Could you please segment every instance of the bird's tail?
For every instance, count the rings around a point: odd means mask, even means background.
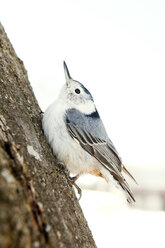
[[[118,175],[116,173],[112,172],[111,173],[117,184],[117,186],[119,185],[126,194],[127,198],[127,201],[130,203],[135,202],[135,199],[132,192],[131,191],[129,186],[122,174]]]
[[[136,184],[138,184],[134,177],[132,176],[130,172],[126,169],[124,165],[123,165],[122,169],[124,173],[128,175]]]
[[[122,183],[124,182],[119,182],[118,180],[118,182],[122,189],[126,192],[127,196],[127,201],[130,203],[135,202],[135,199],[132,192],[131,191],[128,184],[126,182]]]

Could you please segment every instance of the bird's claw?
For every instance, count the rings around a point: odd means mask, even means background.
[[[65,164],[61,162],[58,162],[57,164],[60,169],[64,171],[64,175],[67,171],[68,175],[69,173],[67,169]]]
[[[70,177],[68,178],[71,184],[74,185],[77,190],[77,191],[79,195],[79,199],[77,200],[80,200],[82,196],[82,191],[79,186],[75,183],[78,178],[78,176],[72,177],[68,176]]]

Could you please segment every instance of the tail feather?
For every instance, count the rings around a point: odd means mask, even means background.
[[[125,167],[124,165],[122,169],[123,171],[123,172],[129,176],[136,184],[138,184],[136,180],[135,179],[131,174]]]
[[[127,200],[129,203],[135,202],[135,199],[128,185],[125,183],[118,182],[119,184],[122,188],[127,194],[128,195]]]
[[[127,197],[127,201],[130,203],[135,202],[135,199],[132,192],[131,191],[129,186],[122,174],[119,176],[112,172],[110,173],[114,176],[113,177],[120,186],[126,193]]]

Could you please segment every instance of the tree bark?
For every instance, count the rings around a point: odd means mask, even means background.
[[[3,28],[0,23],[0,247],[4,247],[17,248],[21,247],[26,248],[32,247],[36,248],[41,247],[56,247],[61,248],[65,247],[69,248],[80,247],[96,247],[96,246],[72,187],[68,183],[62,170],[56,164],[56,160],[51,150],[44,137],[41,126],[41,111],[36,100],[29,82],[23,63],[17,56],[5,33]]]

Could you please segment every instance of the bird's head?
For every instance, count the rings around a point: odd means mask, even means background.
[[[68,108],[74,108],[78,110],[87,115],[92,113],[96,111],[96,110],[92,95],[91,94],[84,86],[84,85],[77,81],[72,79],[70,75],[69,71],[65,62],[64,63],[64,70],[66,81],[66,82],[60,93],[60,98],[64,101]]]

